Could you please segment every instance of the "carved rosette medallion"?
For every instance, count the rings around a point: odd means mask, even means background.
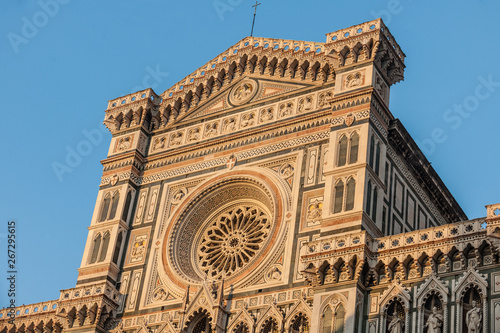
[[[258,86],[256,81],[250,79],[246,79],[241,82],[235,86],[232,90],[229,95],[229,100],[231,104],[236,105],[240,105],[250,101],[257,93]]]

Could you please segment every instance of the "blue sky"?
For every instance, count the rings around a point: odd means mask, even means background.
[[[99,161],[105,159],[111,135],[106,131],[89,145],[84,131],[101,130],[107,101],[150,86],[160,93],[250,33],[254,2],[245,0],[171,1],[132,1],[20,0],[0,2],[0,91],[2,98],[1,118],[3,190],[0,195],[0,212],[1,272],[5,272],[7,220],[17,220],[18,305],[57,299],[60,290],[74,287],[102,171]],[[382,17],[407,56],[405,80],[391,88],[391,111],[405,125],[470,218],[486,216],[484,205],[500,202],[498,166],[500,162],[498,150],[500,114],[500,77],[498,31],[499,2],[495,0],[467,1],[413,1],[409,0],[369,1],[293,1],[261,0],[253,36],[324,42],[326,33]],[[80,160],[72,160],[68,172],[57,175],[53,168],[54,163],[67,164],[68,150],[86,149]],[[0,277],[0,308],[8,303],[5,279]]]

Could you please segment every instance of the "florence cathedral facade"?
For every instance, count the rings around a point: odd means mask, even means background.
[[[61,291],[57,300],[17,307],[12,321],[7,308],[0,311],[1,333],[119,332],[132,333],[298,333],[405,333],[500,332],[500,204],[486,206],[486,218],[469,220],[399,120],[389,110],[390,86],[404,79],[405,55],[381,19],[375,20],[327,34],[325,43],[250,37],[243,39],[159,95],[150,88],[109,101],[104,121],[112,136],[107,158],[102,161],[103,173],[75,288]]]

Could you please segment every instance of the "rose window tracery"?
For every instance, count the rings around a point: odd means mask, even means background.
[[[237,206],[225,210],[214,220],[204,233],[198,247],[198,253],[200,269],[210,278],[217,278],[221,276],[228,277],[242,268],[258,253],[269,235],[271,228],[271,220],[268,214],[262,209],[256,206]]]
[[[203,281],[224,279],[228,284],[246,280],[254,274],[256,268],[268,264],[271,252],[284,235],[283,230],[283,199],[276,185],[277,177],[271,179],[259,173],[248,175],[244,170],[230,171],[222,177],[215,178],[188,192],[179,204],[166,231],[162,260],[164,269],[167,276],[183,287],[188,284],[197,284]],[[272,173],[268,176],[275,177]]]

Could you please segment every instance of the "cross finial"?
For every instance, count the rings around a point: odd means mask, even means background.
[[[256,14],[257,7],[262,4],[257,1],[256,1],[255,5],[251,6],[254,7],[254,13],[252,26],[251,33],[250,37],[251,36],[252,38],[253,34],[254,26]]]

